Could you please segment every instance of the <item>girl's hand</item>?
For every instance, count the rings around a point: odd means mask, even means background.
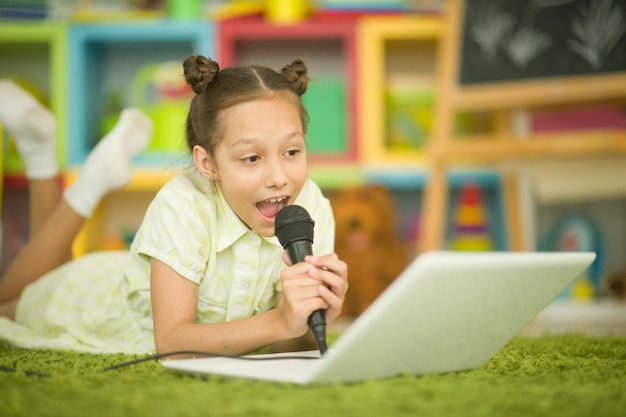
[[[281,278],[284,296],[283,301],[278,307],[282,309],[286,327],[295,337],[300,336],[308,330],[307,320],[313,311],[320,309],[326,310],[325,314],[327,323],[331,323],[340,315],[348,286],[348,277],[347,265],[334,254],[322,256],[306,256],[304,261],[294,265],[290,264],[288,255],[284,252],[283,259],[288,266],[281,273]]]

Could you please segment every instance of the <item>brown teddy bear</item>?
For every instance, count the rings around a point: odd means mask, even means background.
[[[616,270],[608,273],[603,280],[602,284],[602,296],[613,299],[626,301],[626,270]]]
[[[347,263],[349,276],[349,287],[344,304],[343,315],[352,317],[359,316],[370,304],[408,264],[409,258],[408,246],[396,237],[396,210],[393,198],[389,190],[382,185],[372,184],[345,188],[337,191],[329,196],[334,213],[336,225],[335,251],[341,259]]]

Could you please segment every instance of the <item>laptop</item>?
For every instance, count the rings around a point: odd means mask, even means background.
[[[597,254],[591,252],[435,252],[420,254],[355,321],[345,330],[324,355],[316,351],[244,356],[240,358],[221,357],[161,360],[162,365],[173,370],[188,373],[271,381],[304,385],[354,382],[392,377],[402,374],[418,375],[468,370],[484,365],[572,282],[590,266]]]

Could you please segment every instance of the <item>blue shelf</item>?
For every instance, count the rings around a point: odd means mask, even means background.
[[[69,54],[70,70],[68,90],[70,121],[69,119],[68,164],[74,166],[82,164],[90,151],[106,130],[104,124],[111,93],[117,91],[120,107],[136,105],[131,98],[132,83],[137,73],[147,66],[170,61],[180,62],[182,75],[182,61],[190,55],[201,54],[207,56],[215,56],[215,31],[212,23],[204,21],[181,22],[164,19],[134,22],[72,25],[69,32]],[[180,134],[180,147],[171,150],[171,155],[167,152],[146,152],[137,160],[144,164],[160,165],[178,162],[184,155],[184,131],[181,125]]]

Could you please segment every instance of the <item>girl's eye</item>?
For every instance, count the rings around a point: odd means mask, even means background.
[[[259,160],[259,156],[255,155],[251,156],[250,156],[243,158],[242,157],[242,161],[246,163],[251,163],[255,162]]]
[[[289,150],[286,152],[284,153],[288,156],[294,156],[301,152],[297,149],[291,149],[293,150]]]

